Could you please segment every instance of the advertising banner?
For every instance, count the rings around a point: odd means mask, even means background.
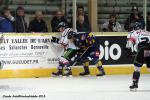
[[[13,35],[7,35],[3,37],[5,38],[4,39],[2,44],[1,42],[0,49],[0,60],[3,66],[3,69],[9,69],[32,68],[47,68],[56,66],[58,62],[59,58],[59,57],[62,53],[63,52],[63,48],[60,46],[56,44],[51,43],[51,36],[33,35],[21,35],[17,36]]]
[[[3,69],[16,69],[35,68],[46,68],[57,67],[59,59],[63,52],[63,48],[59,45],[54,43],[51,43],[51,37],[53,36],[45,35],[4,35],[4,38],[3,43],[0,44],[0,60],[3,66]],[[131,64],[133,60],[133,58],[127,56],[124,49],[126,44],[126,37],[124,36],[97,36],[97,45],[100,45],[101,55],[100,54],[100,59],[102,59],[104,65],[127,64]]]
[[[134,57],[128,56],[126,55],[128,55],[125,50],[126,44],[126,36],[97,36],[97,44],[100,45],[101,55],[100,54],[100,59],[102,59],[104,65],[108,65],[123,64],[132,64],[134,59]]]

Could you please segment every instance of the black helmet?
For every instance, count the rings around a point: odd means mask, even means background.
[[[68,34],[67,38],[70,39],[76,37],[76,32],[70,31]]]
[[[57,27],[58,30],[61,26],[62,27],[67,28],[67,24],[64,22],[60,22]]]
[[[136,21],[133,25],[133,30],[137,30],[142,29],[142,27],[141,23],[137,22]]]

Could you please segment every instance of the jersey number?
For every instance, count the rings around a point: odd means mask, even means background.
[[[147,43],[148,43],[149,39],[148,37],[142,37],[141,40],[145,40],[142,42]]]

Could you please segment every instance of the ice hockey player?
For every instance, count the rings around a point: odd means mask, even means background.
[[[54,37],[52,38],[52,42],[56,42],[60,44],[64,47],[64,52],[62,56],[60,58],[58,67],[58,71],[56,73],[54,72],[53,71],[52,75],[58,76],[62,75],[60,76],[64,75],[62,76],[70,76],[72,75],[71,68],[72,67],[70,67],[72,63],[75,58],[74,58],[76,54],[78,48],[74,43],[75,36],[76,32],[72,31],[72,29],[71,28],[67,28],[65,23],[61,22],[63,23],[61,23],[58,25],[58,29],[61,33],[62,32],[61,38],[59,39]],[[65,68],[66,72],[67,73],[63,73],[63,68]]]
[[[129,86],[130,90],[134,90],[134,91],[138,88],[138,84],[140,76],[140,70],[143,65],[143,64],[145,61],[149,72],[150,70],[150,32],[142,30],[141,31],[138,27],[140,26],[136,25],[135,24],[134,29],[136,29],[130,32],[129,33],[127,36],[127,42],[126,47],[128,50],[128,52],[129,50],[131,55],[134,51],[135,45],[137,49],[136,57],[135,55],[134,66],[133,79],[133,83],[130,87]]]
[[[81,60],[83,64],[84,72],[80,73],[81,76],[88,75],[90,74],[89,67],[90,62],[94,62],[92,63],[96,64],[97,69],[101,72],[98,74],[97,75],[97,76],[101,76],[105,75],[105,72],[102,66],[102,63],[100,59],[99,61],[100,50],[99,45],[96,44],[96,39],[93,33],[91,32],[89,33],[85,33],[81,35],[79,39],[78,46],[80,48],[80,52],[83,53],[86,49],[86,51],[83,55],[81,59]]]

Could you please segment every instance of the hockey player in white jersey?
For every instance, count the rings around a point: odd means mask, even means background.
[[[132,90],[136,90],[138,88],[138,84],[140,76],[140,70],[143,65],[143,64],[145,61],[149,72],[150,70],[150,32],[138,29],[139,30],[134,30],[130,32],[129,33],[127,37],[128,40],[127,41],[126,47],[130,53],[131,54],[133,53],[136,48],[137,50],[136,55],[134,61],[134,65],[133,80],[133,84],[129,87],[131,91]],[[137,28],[139,27],[137,26],[136,26]]]
[[[57,39],[59,38],[54,37],[52,38],[52,42],[56,42],[62,45],[60,46],[63,46],[64,50],[64,52],[62,56],[61,56],[59,61],[58,70],[57,72],[53,72],[52,75],[59,76],[61,75],[68,76],[72,75],[71,68],[70,66],[71,62],[76,54],[77,50],[78,49],[74,43],[74,37],[76,33],[77,32],[74,32],[71,28],[67,28],[65,24],[65,22],[64,24],[63,22],[59,24],[58,27],[58,31],[62,32],[61,38]],[[66,72],[67,73],[63,73],[63,68],[65,68]]]

